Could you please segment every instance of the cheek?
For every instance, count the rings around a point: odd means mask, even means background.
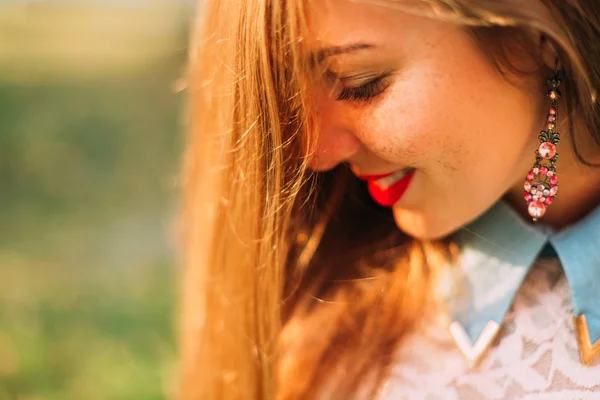
[[[360,115],[358,135],[372,151],[384,158],[397,161],[401,165],[420,167],[431,172],[441,167],[450,171],[468,170],[462,176],[470,174],[476,164],[482,171],[492,172],[505,164],[514,162],[526,152],[535,132],[536,98],[530,92],[510,85],[492,71],[486,60],[486,64],[474,64],[466,69],[463,61],[458,68],[448,71],[436,65],[420,65],[418,71],[400,78],[378,105]]]
[[[357,134],[369,149],[381,157],[405,166],[428,169],[449,157],[453,157],[458,154],[466,155],[460,135],[467,134],[461,115],[454,110],[458,99],[450,97],[456,85],[446,83],[422,67],[419,72],[405,77],[398,77],[399,81],[391,87],[379,103],[361,113],[357,120]]]
[[[420,180],[415,182],[412,194],[408,193],[404,203],[393,209],[398,226],[414,237],[433,238],[450,233],[482,213],[501,197],[518,179],[524,179],[525,171],[532,163],[536,140],[537,110],[535,91],[528,91],[516,88],[482,73],[489,78],[480,80],[457,76],[453,81],[429,79],[429,84],[421,83],[421,90],[404,89],[414,98],[413,108],[404,110],[398,115],[405,121],[403,133],[418,150],[411,150],[422,157],[417,161],[422,164]]]
[[[523,177],[533,160],[538,120],[543,104],[535,83],[529,83],[528,89],[516,87],[506,82],[494,72],[485,60],[466,68],[464,61],[456,69],[441,69],[435,66],[421,66],[418,71],[397,82],[371,113],[365,112],[360,117],[360,137],[377,154],[394,161],[396,165],[417,167],[420,173],[402,203],[393,209],[399,228],[415,237],[430,238],[449,233],[471,220],[489,207],[513,185],[515,181]]]

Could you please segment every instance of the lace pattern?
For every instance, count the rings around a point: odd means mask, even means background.
[[[597,358],[589,367],[581,364],[573,323],[573,309],[569,286],[558,259],[538,259],[515,297],[511,310],[507,313],[497,339],[478,366],[470,371],[455,344],[442,317],[427,328],[408,338],[398,351],[398,361],[380,396],[380,400],[444,400],[495,399],[544,400],[589,399],[600,400],[600,363]]]

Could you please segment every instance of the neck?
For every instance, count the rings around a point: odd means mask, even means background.
[[[560,156],[556,163],[559,191],[553,203],[549,206],[545,215],[541,218],[540,222],[558,229],[576,222],[587,214],[600,203],[600,149],[586,130],[578,130],[577,139],[577,148],[585,161],[596,166],[588,166],[577,157],[571,135],[561,135],[561,141],[556,148]],[[532,220],[527,211],[527,204],[523,198],[523,185],[526,173],[516,182],[506,194],[505,199],[527,220]],[[562,132],[567,132],[567,126],[559,126]],[[533,165],[534,158],[530,164]]]

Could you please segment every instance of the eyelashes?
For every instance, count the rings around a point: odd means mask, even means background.
[[[325,73],[331,85],[332,84],[334,88],[338,87],[339,92],[335,98],[336,101],[341,101],[360,102],[365,103],[373,99],[384,92],[390,84],[389,80],[387,79],[392,73],[385,73],[379,76],[373,78],[369,81],[359,86],[344,86],[343,81],[356,80],[356,78],[346,78],[340,77],[329,70]]]
[[[346,101],[367,102],[384,92],[388,85],[385,81],[386,76],[384,75],[376,78],[358,87],[343,87],[335,99],[338,101]]]

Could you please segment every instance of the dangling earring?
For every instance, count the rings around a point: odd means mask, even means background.
[[[532,168],[527,175],[524,185],[524,197],[528,205],[528,212],[535,222],[544,215],[548,206],[552,203],[557,194],[558,188],[558,183],[555,164],[558,157],[556,146],[559,142],[559,133],[557,132],[558,120],[558,100],[561,94],[557,87],[561,84],[557,62],[555,69],[554,76],[547,81],[552,86],[545,96],[550,100],[547,118],[545,123],[545,127],[538,137],[541,142],[536,152],[536,160]]]

